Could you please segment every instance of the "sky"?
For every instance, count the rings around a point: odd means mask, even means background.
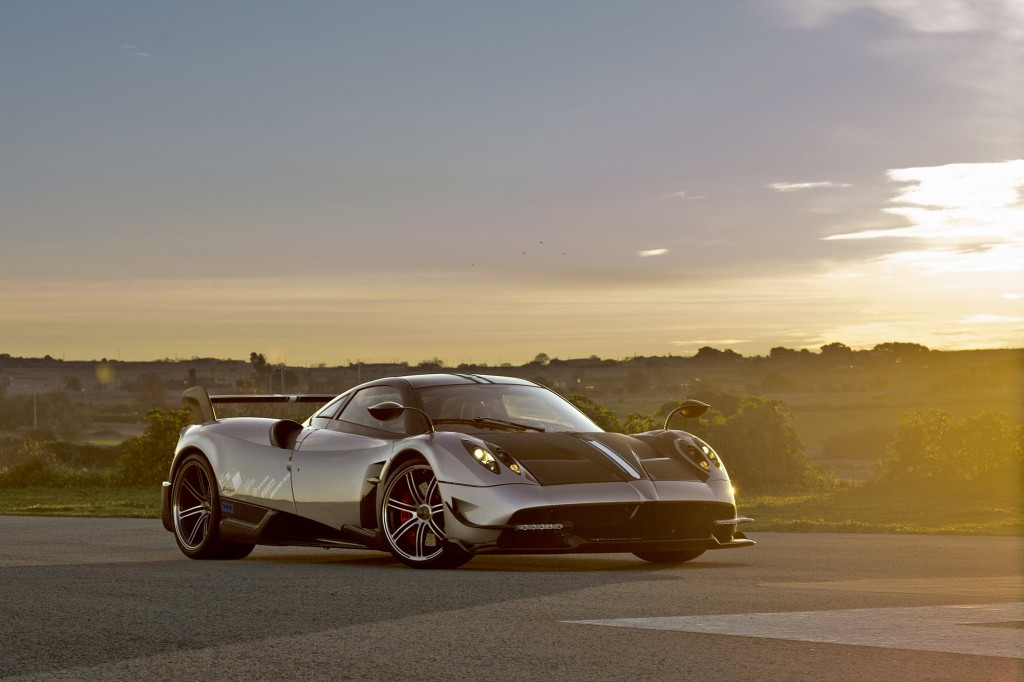
[[[704,346],[763,356],[775,347],[815,349],[836,341],[858,349],[896,340],[947,349],[1024,347],[1024,3],[1014,0],[455,1],[359,2],[76,2],[0,2],[0,354],[68,359],[246,358],[254,351],[293,365],[369,362],[524,363],[542,352],[553,358],[691,355]]]

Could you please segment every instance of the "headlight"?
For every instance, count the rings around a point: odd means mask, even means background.
[[[519,464],[507,453],[499,448],[495,448],[493,453],[487,446],[469,441],[463,439],[462,443],[468,452],[475,460],[494,474],[500,474],[500,468],[497,461],[500,461],[514,473],[521,475],[522,470]]]
[[[480,464],[495,474],[499,474],[500,470],[497,461],[491,452],[484,446],[467,441],[461,441],[469,454]]]
[[[496,449],[495,456],[513,472],[518,475],[522,475],[522,470],[519,464],[508,453],[501,449]]]
[[[711,473],[713,467],[719,470],[723,470],[723,463],[713,449],[706,443],[695,436],[689,435],[692,443],[682,439],[675,440],[676,449],[691,463],[707,473]]]
[[[722,470],[723,465],[716,452],[705,442],[698,438],[694,437],[694,441],[699,445],[701,450],[706,457],[714,464],[717,469]]]

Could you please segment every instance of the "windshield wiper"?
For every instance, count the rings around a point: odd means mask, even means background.
[[[487,417],[477,417],[472,420],[474,423],[478,423],[498,425],[498,424],[518,428],[524,430],[531,430],[541,432],[545,432],[544,428],[495,418]]]
[[[479,417],[471,419],[461,419],[453,418],[432,420],[434,424],[450,423],[472,425],[501,429],[509,429],[523,431],[530,430],[544,432],[543,428],[527,425],[499,419],[487,417]]]

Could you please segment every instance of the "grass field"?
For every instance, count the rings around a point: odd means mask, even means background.
[[[786,496],[759,496],[740,499],[740,513],[756,520],[744,528],[751,531],[816,532],[844,532],[1024,535],[1024,508],[1020,495],[1008,495],[1003,498],[952,499],[936,495],[911,492],[899,496],[862,487]],[[160,489],[154,486],[58,488],[0,488],[0,514],[90,517],[158,518],[160,511]]]
[[[741,514],[753,518],[755,522],[746,526],[753,531],[919,533],[940,534],[1024,535],[1024,507],[1020,494],[1008,494],[1001,497],[977,497],[957,498],[919,491],[908,491],[899,495],[862,486],[843,490],[785,496],[752,497],[739,500]]]
[[[158,518],[160,514],[160,488],[152,486],[109,487],[53,488],[34,487],[0,488],[0,514],[9,515],[133,518]]]

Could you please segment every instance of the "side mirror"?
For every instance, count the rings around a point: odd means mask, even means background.
[[[711,406],[698,400],[686,399],[682,404],[671,411],[666,417],[663,429],[668,430],[669,422],[672,416],[678,412],[688,418],[695,418],[700,416]]]
[[[391,421],[402,415],[406,408],[395,402],[388,401],[369,407],[368,410],[371,416],[380,421]]]
[[[407,409],[421,414],[427,423],[427,432],[434,432],[433,423],[427,414],[423,411],[417,408],[404,406],[398,403],[391,401],[387,401],[367,408],[370,415],[374,418],[380,421],[392,421],[402,415]]]

